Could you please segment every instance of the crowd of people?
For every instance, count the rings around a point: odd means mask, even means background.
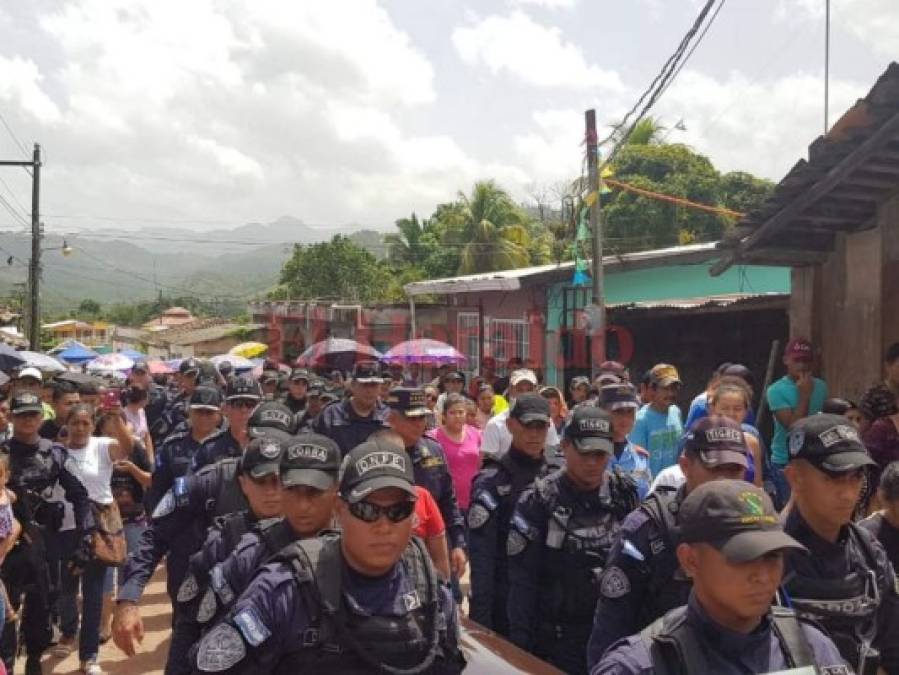
[[[229,364],[185,358],[174,376],[152,377],[145,362],[136,362],[122,386],[109,386],[76,372],[47,379],[33,367],[14,372],[0,399],[0,610],[2,663],[9,672],[22,652],[27,675],[52,671],[53,662],[77,650],[82,672],[97,675],[99,646],[109,639],[132,656],[143,638],[142,594],[163,560],[173,621],[165,674],[295,672],[459,673],[466,667],[459,626],[463,615],[568,674],[755,673],[810,667],[821,673],[899,673],[899,599],[894,568],[899,562],[899,343],[885,352],[884,377],[856,402],[834,396],[812,371],[814,348],[807,340],[793,339],[782,354],[786,374],[760,392],[774,420],[770,439],[755,416],[757,375],[739,362],[718,365],[684,414],[678,405],[686,388],[675,365],[660,363],[633,380],[625,365],[605,361],[594,378],[574,377],[563,390],[542,384],[538,364],[498,363],[486,358],[473,377],[448,364],[431,370],[361,361],[349,373],[265,365],[260,377],[235,373]]]

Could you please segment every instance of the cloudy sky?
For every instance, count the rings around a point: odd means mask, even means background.
[[[424,214],[478,179],[493,177],[519,197],[579,173],[584,109],[595,106],[601,126],[608,125],[629,108],[673,50],[699,9],[699,0],[30,0],[0,4],[0,114],[11,131],[0,125],[0,158],[17,158],[37,140],[44,147],[43,209],[49,231],[63,232],[95,227],[192,226],[209,229],[292,215],[315,225],[356,223],[383,229],[413,210]],[[742,169],[777,180],[823,129],[823,0],[729,0],[685,69],[654,111],[667,127],[682,119],[687,131],[671,131],[668,139],[689,143],[723,170]],[[832,120],[870,89],[899,46],[899,4],[894,0],[834,0],[832,51]],[[21,170],[0,169],[0,196],[28,208],[31,183]],[[0,230],[16,224],[0,207]]]

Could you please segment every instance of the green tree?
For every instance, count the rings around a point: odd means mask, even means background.
[[[477,182],[469,196],[459,192],[459,202],[462,207],[461,214],[466,242],[462,251],[459,272],[465,274],[522,267],[531,263],[528,248],[532,243],[526,226],[527,216],[493,180]]]
[[[297,299],[328,298],[366,302],[374,302],[384,299],[387,295],[391,277],[389,268],[379,263],[375,256],[351,241],[347,236],[335,235],[330,241],[305,246],[294,244],[293,254],[284,264],[281,270],[279,287],[269,295],[278,299],[292,298]]]
[[[99,303],[92,299],[83,299],[79,305],[77,311],[79,315],[91,316],[92,317],[98,316],[101,312],[101,307]]]
[[[722,201],[727,208],[738,212],[747,213],[759,207],[773,193],[775,185],[773,182],[755,177],[748,173],[742,172],[730,172],[721,176]]]
[[[402,218],[394,222],[399,232],[386,234],[383,239],[387,247],[387,261],[394,266],[415,266],[423,264],[426,253],[422,240],[426,232],[425,226],[413,212],[409,218]]]

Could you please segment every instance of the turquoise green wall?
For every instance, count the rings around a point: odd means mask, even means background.
[[[607,305],[692,298],[737,293],[790,293],[790,267],[734,266],[718,277],[712,277],[709,273],[710,262],[706,264],[675,265],[645,269],[615,271],[605,274],[605,301]],[[556,362],[558,342],[557,337],[561,324],[563,290],[571,286],[570,282],[552,284],[546,289],[547,297],[546,352],[545,356],[546,382],[557,382]]]

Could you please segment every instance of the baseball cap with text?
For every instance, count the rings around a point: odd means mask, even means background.
[[[339,490],[341,496],[346,502],[357,503],[376,491],[385,488],[397,488],[406,492],[413,497],[417,497],[412,462],[408,454],[386,438],[373,438],[355,447],[343,460],[340,471]]]
[[[593,406],[580,406],[575,409],[563,430],[563,438],[570,440],[578,451],[583,454],[598,452],[610,453],[614,452],[613,432],[611,417],[606,410]]]
[[[710,416],[699,420],[683,435],[683,448],[685,453],[697,455],[704,466],[713,467],[731,464],[749,468],[748,455],[749,450],[742,427],[735,422],[722,416]]]
[[[322,435],[313,433],[303,433],[297,435],[286,447],[281,459],[281,480],[284,487],[301,486],[309,486],[322,490],[327,490],[335,485],[340,467],[340,448],[332,439]]]
[[[799,420],[790,427],[788,438],[788,448],[791,459],[804,459],[823,471],[833,473],[842,473],[852,471],[876,464],[863,444],[858,432],[843,416],[831,414],[817,414]]]

